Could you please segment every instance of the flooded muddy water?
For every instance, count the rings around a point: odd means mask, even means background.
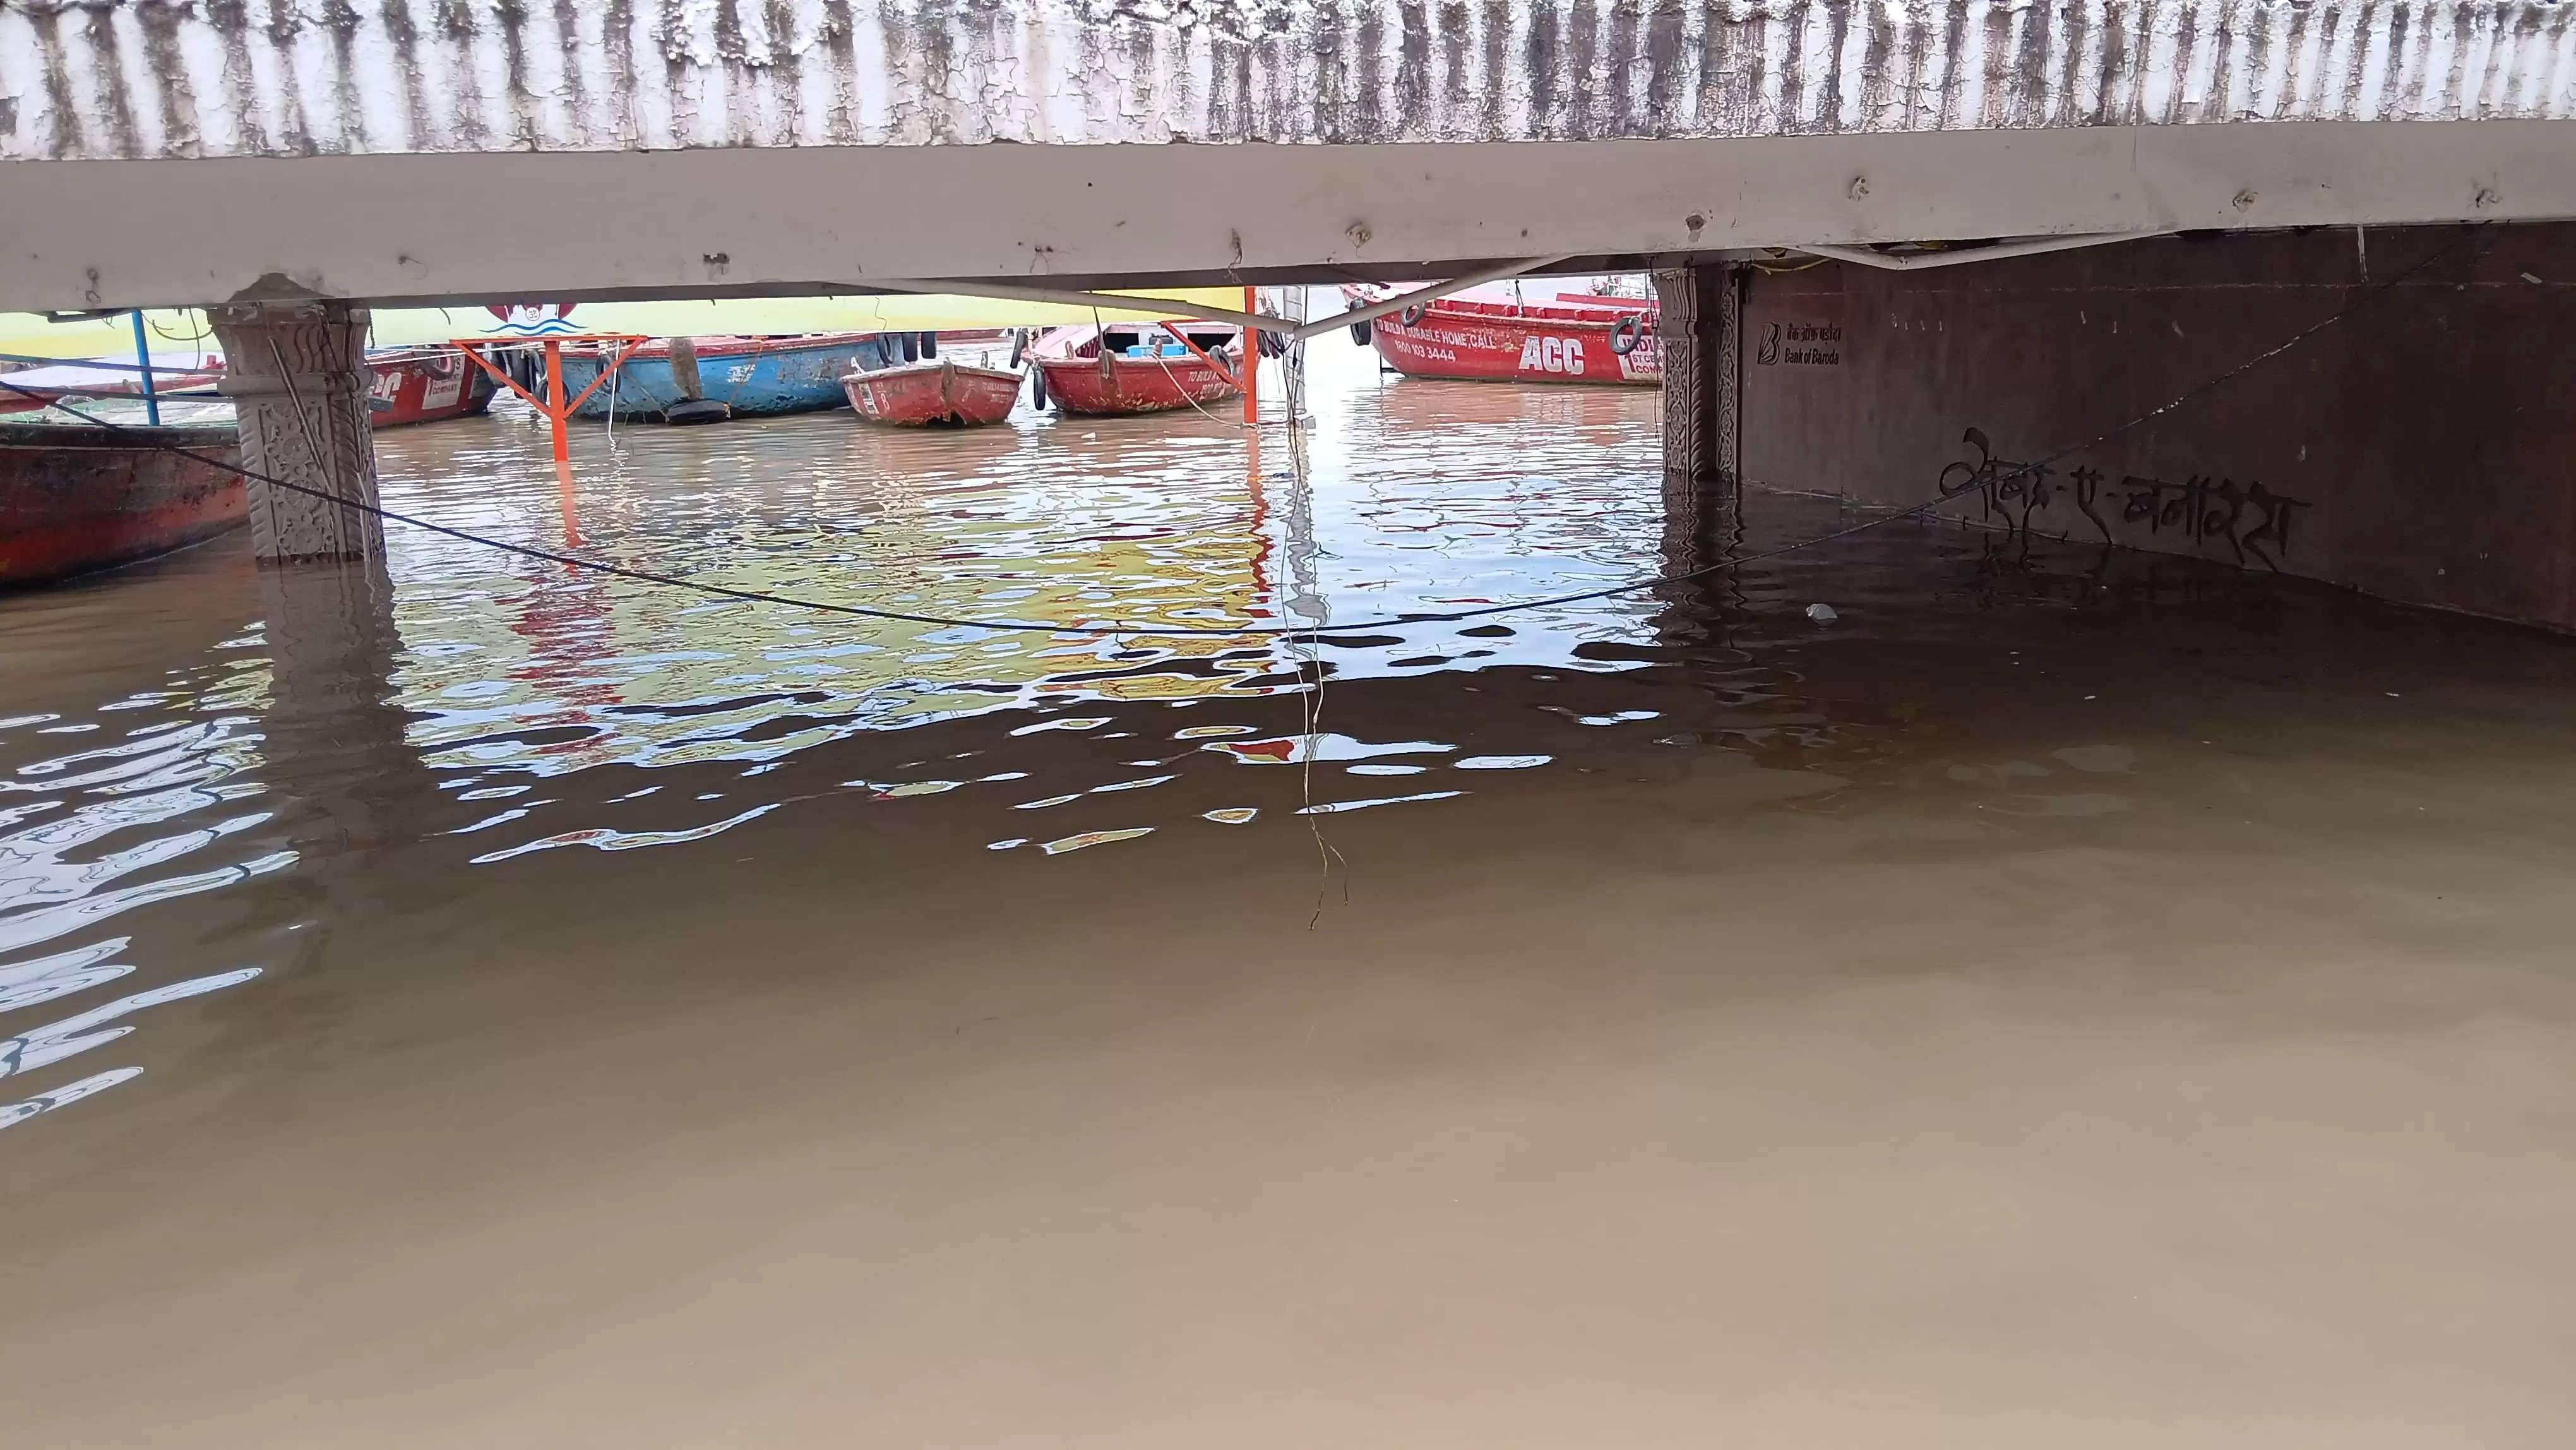
[[[2576,891],[2576,642],[2192,563],[1899,524],[1689,584],[1447,624],[1373,620],[1581,591],[1850,524],[1834,501],[1757,493],[1725,537],[1675,537],[1659,503],[1654,393],[1384,380],[1339,340],[1317,357],[1311,443],[1194,414],[894,435],[837,415],[579,439],[569,499],[524,417],[425,426],[379,440],[386,505],[447,525],[729,587],[969,619],[1137,624],[1108,638],[878,621],[695,595],[391,526],[388,575],[255,571],[243,537],[0,606],[0,1279],[0,1391],[15,1443],[144,1446],[952,1445],[956,1446],[2541,1445],[2576,1437]],[[1321,640],[1153,632],[1325,623]]]

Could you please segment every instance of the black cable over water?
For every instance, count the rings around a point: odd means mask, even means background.
[[[1653,576],[1592,590],[1455,611],[1406,614],[1331,626],[1253,626],[1210,628],[1148,624],[1079,625],[970,619],[830,602],[719,585],[492,538],[278,478],[157,440],[147,445],[267,485],[505,553],[631,580],[747,602],[773,604],[837,615],[958,628],[1067,635],[1244,638],[1303,636],[1312,639],[1426,623],[1443,623],[1591,601],[1701,579],[1922,516],[1951,501],[1947,494],[1838,530],[1777,547],[1731,557],[1689,572]],[[2450,254],[2485,224],[2474,224],[2449,243],[2279,344],[2094,437],[2020,465],[1995,481],[2023,478],[2072,455],[2089,450],[2180,407],[2325,331]],[[143,430],[95,417],[0,378],[0,387],[39,401],[90,424],[125,434]]]

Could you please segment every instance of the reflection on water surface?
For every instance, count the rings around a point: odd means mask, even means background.
[[[387,505],[449,525],[735,588],[981,620],[1138,625],[1105,638],[850,619],[607,578],[393,525],[385,575],[254,571],[241,538],[0,607],[0,1192],[22,1301],[0,1386],[38,1438],[112,1443],[521,1443],[547,1423],[635,1441],[1062,1442],[1343,1444],[1684,1442],[1706,1437],[1714,1390],[1794,1443],[2063,1443],[1991,1412],[2045,1380],[2146,1424],[2183,1401],[2279,1427],[2260,1386],[2174,1348],[2177,1323],[2251,1345],[2276,1382],[2383,1385],[2394,1408],[2301,1423],[2342,1444],[2391,1426],[2546,1425],[2567,1262],[2552,1225],[2576,1208],[2576,1163],[2535,1126],[2567,1093],[2570,645],[2199,564],[1897,525],[1699,583],[1448,624],[1370,621],[1583,590],[1705,560],[1729,541],[1666,537],[1651,392],[1386,381],[1344,346],[1320,356],[1309,454],[1196,413],[924,435],[828,416],[580,439],[570,500],[524,417],[430,425],[379,440]],[[1849,524],[1832,500],[1757,494],[1741,542],[1761,549]],[[1315,639],[1157,633],[1233,625],[1340,627]],[[2442,1329],[2418,1311],[2467,1285],[2480,1318]]]
[[[390,544],[383,639],[332,639],[340,595],[303,601],[307,691],[374,718],[378,739],[331,738],[336,759],[272,761],[260,727],[275,701],[260,605],[237,538],[59,594],[11,601],[18,630],[61,636],[67,661],[94,666],[87,650],[173,660],[148,687],[83,700],[78,673],[28,671],[21,696],[54,709],[0,722],[9,832],[0,851],[0,952],[103,929],[140,906],[236,885],[292,866],[310,846],[277,829],[272,793],[356,772],[410,775],[450,803],[390,827],[473,838],[452,864],[495,867],[563,846],[619,851],[702,842],[824,793],[891,802],[964,790],[999,798],[1022,739],[1072,731],[1101,746],[1096,764],[1043,739],[1027,747],[1052,779],[1084,777],[1078,788],[1007,800],[1016,811],[1068,805],[1178,780],[1122,773],[1189,760],[1203,737],[1270,732],[1267,740],[1207,746],[1245,762],[1346,761],[1455,746],[1280,733],[1318,671],[1342,681],[1514,664],[1617,670],[1580,647],[1636,636],[1653,601],[1623,598],[1485,623],[1330,638],[1156,634],[1152,628],[1299,627],[1574,591],[1656,569],[1655,397],[1630,390],[1534,391],[1378,380],[1349,352],[1325,369],[1302,475],[1283,428],[1259,436],[1204,414],[1086,421],[1025,412],[1005,428],[950,433],[870,429],[841,414],[580,438],[572,493],[557,488],[541,434],[523,414],[389,432],[377,441],[386,506],[445,526],[726,587],[914,613],[1042,624],[1137,624],[1135,633],[1075,635],[860,619],[715,598],[509,554],[394,524]],[[852,740],[989,717],[1005,723],[976,747],[917,760],[871,747],[862,777],[789,790],[759,781],[790,759]],[[34,1005],[136,970],[97,943],[0,967],[0,1005]],[[123,1037],[84,1018],[30,1030],[0,1048],[0,1073],[29,1072]],[[151,635],[160,609],[203,622],[197,593],[230,603],[229,637],[196,645]],[[1130,816],[1242,825],[1260,807],[1124,803]],[[1147,836],[1153,825],[1120,825],[1037,843],[1049,855]],[[21,1118],[114,1084],[100,1077],[0,1111]],[[1224,723],[1162,724],[1174,706],[1247,713]],[[117,1018],[171,997],[167,989],[114,1004]]]

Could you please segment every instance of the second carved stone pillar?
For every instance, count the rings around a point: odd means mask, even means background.
[[[1658,298],[1657,338],[1662,374],[1664,561],[1667,574],[1689,574],[1705,568],[1725,555],[1724,541],[1734,521],[1741,480],[1738,443],[1740,294],[1735,269],[1721,264],[1657,271],[1652,278]]]
[[[1665,476],[1671,482],[1730,493],[1737,484],[1738,306],[1736,269],[1725,265],[1706,265],[1653,273],[1659,308],[1657,330],[1662,370]]]

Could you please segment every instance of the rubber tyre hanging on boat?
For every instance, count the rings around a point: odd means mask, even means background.
[[[920,357],[924,359],[935,359],[938,355],[937,333],[933,331],[924,331],[919,334],[920,342]]]
[[[1424,317],[1427,304],[1417,303],[1404,308],[1398,315],[1403,326],[1410,328],[1418,326]]]
[[[1012,345],[1009,357],[1009,367],[1014,370],[1018,369],[1022,364],[1029,339],[1029,335],[1026,329],[1015,329],[1012,334]]]
[[[1043,370],[1032,365],[1030,372],[1031,403],[1033,410],[1042,411],[1049,406],[1049,398]]]
[[[919,360],[918,334],[910,331],[899,334],[900,348],[902,361],[909,363]]]
[[[1614,325],[1611,336],[1611,346],[1614,353],[1623,357],[1632,353],[1642,339],[1643,331],[1642,320],[1634,314],[1620,317]]]
[[[1355,343],[1364,347],[1370,345],[1373,335],[1373,328],[1371,322],[1364,320],[1350,324],[1349,331]]]
[[[697,425],[728,421],[731,416],[731,408],[722,401],[697,398],[676,401],[663,409],[662,420],[665,424],[678,426]]]

